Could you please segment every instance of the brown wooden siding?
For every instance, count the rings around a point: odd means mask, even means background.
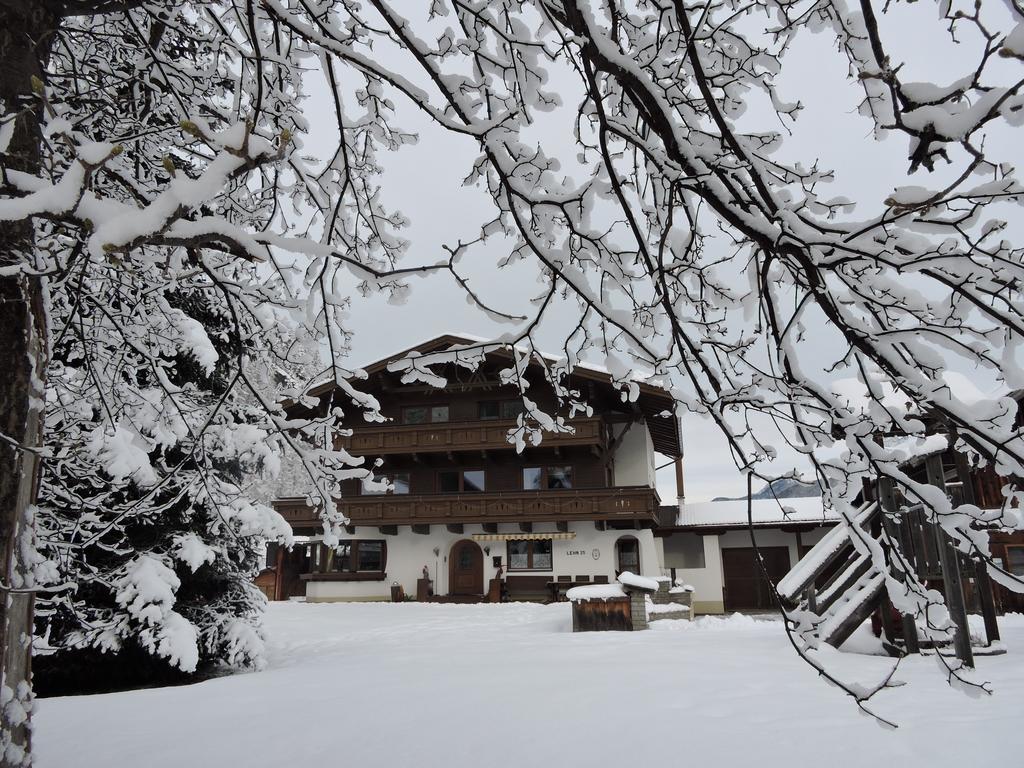
[[[448,524],[482,522],[552,522],[582,520],[638,520],[655,523],[659,497],[654,490],[646,487],[622,487],[585,490],[529,491],[492,492],[468,494],[391,495],[359,497],[338,501],[339,510],[355,525],[378,525]],[[315,511],[299,500],[279,500],[275,506],[290,523],[301,525],[318,523]]]
[[[408,425],[393,424],[356,427],[350,437],[341,437],[340,445],[354,454],[380,456],[395,454],[493,450],[515,451],[515,446],[508,442],[507,435],[516,425],[515,420],[453,421],[447,423]],[[549,447],[604,445],[605,433],[600,418],[573,419],[574,433],[546,433],[541,444]]]

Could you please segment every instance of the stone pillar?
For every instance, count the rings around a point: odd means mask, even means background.
[[[647,619],[646,600],[646,593],[640,590],[632,590],[629,592],[630,602],[630,608],[633,631],[644,630],[649,628]]]

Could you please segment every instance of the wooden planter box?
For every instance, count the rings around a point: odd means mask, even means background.
[[[633,631],[629,596],[620,598],[598,598],[587,600],[576,600],[572,602],[573,632],[589,631]]]

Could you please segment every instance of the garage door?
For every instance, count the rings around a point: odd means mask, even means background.
[[[726,610],[761,609],[770,609],[775,607],[770,589],[757,563],[754,548],[728,548],[722,550],[722,557],[724,577],[724,599]],[[776,584],[791,569],[789,547],[761,547],[760,552],[765,562],[766,570]]]

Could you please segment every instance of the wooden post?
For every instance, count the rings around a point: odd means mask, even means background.
[[[805,597],[808,610],[812,613],[817,613],[817,602],[815,586],[813,580],[807,587],[805,591]]]
[[[946,604],[956,628],[955,646],[957,656],[966,666],[975,667],[970,642],[970,637],[957,552],[948,534],[938,524],[932,523],[936,539],[945,591]],[[929,483],[941,489],[945,489],[942,466],[942,454],[936,454],[926,458],[926,470]]]
[[[988,645],[1000,639],[997,616],[991,583],[987,568],[987,562],[981,559],[974,561],[974,571],[975,589],[984,621],[986,633],[986,641]],[[956,459],[958,476],[962,485],[963,503],[977,504],[973,481],[966,456],[957,452]]]
[[[897,528],[890,515],[895,512],[895,499],[891,480],[883,478],[878,481],[878,498],[882,511],[881,517],[883,526],[888,537],[895,542],[899,540]],[[914,615],[902,613],[902,631],[906,654],[916,654],[920,652],[920,646]],[[912,575],[904,573],[897,578],[905,585]],[[882,610],[884,615],[892,601],[883,599]],[[902,553],[905,561],[909,562],[913,554],[904,550]]]
[[[685,498],[682,456],[674,458],[675,472],[675,478],[677,493],[677,497],[680,502]]]

